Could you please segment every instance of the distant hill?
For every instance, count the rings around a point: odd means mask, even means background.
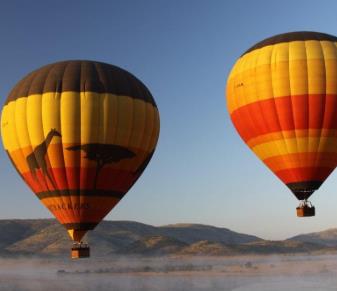
[[[92,256],[129,255],[143,255],[147,256],[170,255],[181,255],[185,256],[200,255],[221,255],[225,256],[247,254],[280,254],[322,252],[329,252],[337,250],[337,229],[304,235],[300,235],[283,241],[272,241],[264,240],[255,236],[238,233],[225,228],[196,224],[178,224],[156,227],[136,222],[126,221],[103,221],[95,230],[89,233],[85,239],[91,246]],[[35,220],[0,220],[0,256],[19,256],[23,255],[36,256],[69,256],[69,250],[72,244],[64,228],[53,219],[37,219]]]
[[[239,244],[251,242],[256,241],[260,241],[261,239],[255,236],[245,234],[241,234],[230,230],[225,228],[220,228],[212,226],[197,224],[176,224],[172,225],[162,226],[158,228],[162,231],[162,234],[168,236],[173,237],[186,243],[190,244],[205,240],[226,244]]]
[[[131,254],[152,255],[163,255],[179,253],[181,249],[187,246],[187,244],[181,241],[174,238],[161,235],[156,236],[144,237],[126,246],[120,250],[120,253],[125,254]]]
[[[337,229],[335,228],[333,229],[329,229],[324,231],[306,234],[295,236],[288,240],[304,242],[308,243],[312,243],[324,246],[332,247],[336,247],[337,245]]]

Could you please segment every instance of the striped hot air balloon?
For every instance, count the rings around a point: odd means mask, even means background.
[[[228,109],[232,121],[240,136],[251,149],[289,188],[296,197],[303,201],[297,209],[298,216],[314,216],[314,209],[307,201],[311,194],[317,190],[337,165],[337,37],[326,34],[314,32],[294,32],[277,35],[258,43],[245,52],[236,62],[228,78],[226,92]]]
[[[64,61],[45,66],[27,75],[11,91],[2,110],[1,125],[4,147],[17,171],[40,200],[66,229],[73,240],[79,243],[86,232],[93,229],[122,198],[139,177],[152,157],[159,135],[159,113],[155,102],[148,89],[135,77],[123,69],[104,63],[89,61]],[[89,248],[76,245],[74,249],[74,256],[86,256]],[[78,249],[82,250],[81,254],[75,253]]]

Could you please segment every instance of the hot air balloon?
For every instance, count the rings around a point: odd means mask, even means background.
[[[233,67],[228,78],[226,92],[228,109],[232,121],[236,129],[243,140],[248,146],[281,181],[287,186],[300,202],[297,212],[297,216],[315,216],[315,209],[307,199],[318,189],[335,168],[337,164],[337,37],[323,33],[311,32],[292,32],[274,36],[258,43],[242,54]]]
[[[97,225],[124,196],[141,175],[152,157],[159,135],[159,113],[152,95],[142,82],[125,70],[109,64],[91,61],[64,61],[45,66],[27,75],[12,89],[2,109],[1,122],[2,137],[5,150],[17,171],[40,200],[66,229],[74,242],[72,250],[72,257],[89,257],[89,246],[81,241],[87,231],[94,229]]]

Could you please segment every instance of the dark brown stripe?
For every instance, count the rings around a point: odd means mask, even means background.
[[[72,229],[81,231],[92,230],[99,224],[96,222],[91,223],[67,223],[62,225],[67,229]]]
[[[69,196],[94,196],[101,197],[99,196],[106,197],[112,197],[120,199],[126,194],[123,192],[114,191],[106,190],[98,190],[100,189],[94,190],[79,190],[65,189],[63,190],[58,190],[48,191],[36,193],[37,197],[40,199],[48,198],[52,197]]]
[[[297,198],[297,199],[302,200],[307,199],[311,196],[313,192],[319,188],[322,184],[324,182],[320,181],[305,181],[303,182],[287,183],[288,188],[290,189]]]
[[[40,94],[48,92],[63,92],[67,91],[82,92],[87,92],[108,93],[128,96],[136,99],[140,99],[157,107],[155,102],[150,92],[144,84],[134,76],[125,70],[109,64],[99,62],[82,60],[74,60],[72,61],[66,61],[50,64],[33,71],[16,84],[10,93],[5,104],[22,97],[26,97],[33,94]]]
[[[246,51],[242,56],[256,49],[258,49],[269,45],[273,45],[278,43],[296,41],[315,40],[324,41],[328,41],[337,42],[337,37],[328,34],[316,32],[306,31],[301,31],[297,32],[293,32],[281,34],[276,35],[269,38],[264,39],[263,41],[259,42]]]

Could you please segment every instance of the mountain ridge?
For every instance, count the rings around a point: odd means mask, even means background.
[[[297,235],[285,240],[273,241],[260,238],[256,236],[233,231],[227,228],[201,224],[183,223],[155,226],[133,221],[102,221],[94,231],[89,232],[85,239],[90,244],[93,256],[135,255],[152,256],[170,255],[187,256],[227,256],[251,254],[255,255],[307,253],[324,253],[337,251],[337,229],[329,229],[324,231]],[[69,256],[69,250],[72,243],[65,230],[55,219],[0,219],[0,256],[19,256],[23,255],[30,256]]]

